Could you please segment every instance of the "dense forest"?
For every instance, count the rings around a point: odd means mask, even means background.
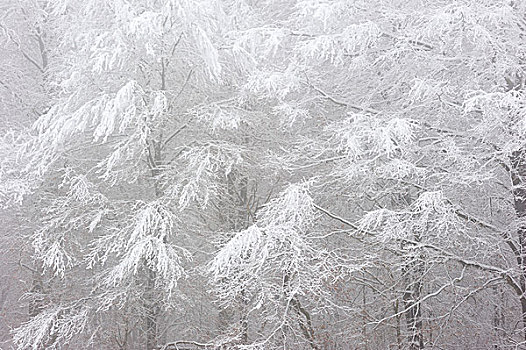
[[[0,0],[0,349],[33,350],[315,349],[320,350],[526,349],[526,0]]]

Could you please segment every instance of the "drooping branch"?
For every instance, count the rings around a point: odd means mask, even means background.
[[[435,245],[428,243],[424,243],[406,238],[398,238],[398,240],[404,243],[408,243],[412,245],[416,248],[423,248],[431,250],[441,254],[441,255],[466,267],[471,267],[500,276],[502,278],[508,283],[519,296],[522,296],[524,292],[521,287],[520,283],[517,283],[511,271],[502,269],[497,267],[472,260],[466,259]],[[353,229],[369,235],[377,235],[373,232],[360,229],[358,225],[352,222],[332,213],[326,209],[315,205],[315,208],[319,210],[328,216],[347,225]]]

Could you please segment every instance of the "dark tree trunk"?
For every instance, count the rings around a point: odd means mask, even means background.
[[[419,289],[421,284],[419,283],[414,283],[410,290],[408,290],[403,294],[404,306],[408,309],[405,314],[407,328],[409,332],[408,336],[409,350],[419,350],[424,349],[424,343],[422,327],[422,318],[420,305],[418,302],[420,295]]]
[[[230,230],[235,232],[246,229],[250,223],[250,201],[248,191],[248,186],[249,182],[247,177],[233,170],[226,176],[226,182],[228,194],[228,198],[224,205],[231,208],[231,214],[225,217],[225,223]],[[224,334],[229,332],[233,324],[239,325],[239,342],[245,345],[249,343],[249,330],[248,303],[244,289],[241,293],[240,298],[236,305],[223,308],[219,312],[218,326],[220,333]]]
[[[147,267],[147,288],[146,296],[147,302],[145,303],[146,311],[146,350],[153,350],[157,348],[158,333],[158,329],[159,307],[156,296],[155,285],[156,273]]]
[[[526,149],[522,148],[513,152],[511,156],[511,170],[510,170],[513,189],[514,207],[518,220],[517,236],[519,244],[518,243],[517,262],[521,272],[520,283],[520,287],[523,293],[519,296],[521,305],[524,338],[526,342],[526,298],[524,293],[526,292],[526,265],[525,261],[526,247],[526,185],[524,181],[526,178]]]
[[[502,345],[501,340],[505,338],[505,332],[503,332],[505,325],[505,317],[503,305],[505,298],[502,288],[498,286],[493,287],[495,304],[494,306],[493,323],[495,338],[494,350],[498,350],[502,349]]]
[[[420,301],[422,289],[422,284],[421,277],[423,273],[424,265],[423,257],[418,255],[410,258],[403,269],[403,273],[405,290],[402,297],[405,311],[406,326],[408,331],[407,339],[409,344],[408,349],[413,350],[419,350],[424,349],[424,345],[423,328],[421,306]]]
[[[394,314],[397,315],[396,318],[396,332],[397,348],[400,350],[402,349],[402,344],[401,325],[401,315],[399,315],[399,301],[398,298],[395,302],[394,307]]]
[[[297,295],[288,295],[289,293],[291,276],[288,272],[284,277],[283,284],[283,288],[285,292],[287,298],[291,297],[290,304],[298,316],[298,324],[301,331],[306,340],[309,342],[310,347],[314,350],[320,350],[320,348],[316,341],[316,338],[313,325],[312,324],[312,318],[310,314],[302,305],[300,300]]]
[[[44,306],[44,287],[43,278],[42,273],[43,275],[41,264],[37,261],[35,268],[32,272],[32,286],[30,291],[32,295],[28,308],[28,312],[30,317],[34,317],[38,315],[42,310]]]

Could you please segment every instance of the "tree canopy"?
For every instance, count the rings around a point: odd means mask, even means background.
[[[0,7],[0,155],[0,196],[3,256],[0,260],[1,275],[17,280],[0,289],[0,346],[16,349],[174,349],[180,347],[215,349],[510,349],[526,347],[526,107],[526,2],[505,0],[386,1],[250,0],[7,0]]]

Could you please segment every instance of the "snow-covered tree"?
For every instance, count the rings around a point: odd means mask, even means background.
[[[0,76],[5,109],[35,118],[30,134],[23,127],[4,134],[0,153],[8,155],[24,146],[18,157],[4,157],[0,171],[2,204],[25,198],[37,198],[39,217],[29,241],[49,292],[31,319],[12,332],[19,349],[66,348],[152,349],[183,344],[205,348],[276,349],[341,349],[508,348],[526,345],[526,292],[524,219],[524,37],[526,33],[526,5],[521,1],[497,0],[414,1],[234,0],[59,0],[36,2],[41,10],[28,17],[30,5],[10,1],[1,28],[9,51],[0,58],[21,65],[20,74],[9,70]],[[32,35],[6,20],[18,16],[31,19]],[[35,79],[43,89],[31,88]]]
[[[173,309],[181,296],[177,288],[177,281],[186,275],[184,265],[192,256],[185,246],[198,224],[192,208],[204,206],[217,191],[213,182],[241,160],[239,151],[227,143],[209,138],[193,111],[200,105],[206,106],[206,92],[222,80],[218,53],[212,43],[223,28],[221,10],[203,4],[182,2],[158,3],[99,1],[63,1],[50,4],[49,16],[60,18],[68,27],[57,48],[61,53],[60,70],[49,73],[55,85],[52,107],[34,123],[35,137],[27,147],[30,158],[26,168],[28,176],[51,174],[59,178],[42,198],[46,204],[44,222],[32,237],[36,256],[43,264],[44,272],[56,276],[70,292],[50,301],[45,310],[16,331],[15,340],[21,348],[49,347],[72,342],[72,336],[82,334],[85,341],[114,341],[114,346],[128,347],[130,327],[123,330],[120,324],[142,319],[134,327],[144,330],[146,347],[151,350],[157,346],[162,329],[158,322],[164,310]],[[126,319],[113,324],[113,314],[123,309]],[[97,324],[109,327],[100,331]]]
[[[16,164],[25,162],[23,147],[29,138],[28,130],[32,122],[47,109],[49,87],[46,75],[50,67],[49,62],[52,57],[51,49],[53,37],[48,35],[48,29],[54,25],[46,16],[45,4],[27,1],[13,1],[7,0],[1,3],[0,18],[1,65],[0,78],[0,114],[2,119],[0,129],[0,200],[2,229],[1,238],[1,263],[2,279],[9,282],[2,285],[2,304],[1,347],[9,348],[12,344],[9,330],[18,325],[30,315],[37,314],[41,304],[43,289],[43,277],[40,272],[40,265],[32,259],[29,238],[30,232],[39,224],[39,213],[38,196],[31,196],[32,184],[35,178],[25,176],[22,168]]]
[[[504,311],[508,302],[522,305],[523,287],[521,216],[522,120],[522,75],[524,52],[520,44],[524,39],[524,3],[506,1],[392,2],[301,1],[282,5],[280,16],[270,10],[264,22],[273,24],[245,29],[235,43],[246,51],[257,52],[258,68],[251,73],[244,88],[255,94],[283,120],[288,120],[296,139],[279,158],[297,178],[304,176],[313,180],[310,195],[317,211],[343,227],[336,229],[320,218],[314,226],[332,254],[346,262],[338,275],[346,281],[323,291],[338,290],[330,299],[334,308],[345,311],[333,321],[356,325],[348,328],[347,344],[385,348],[392,345],[417,349],[427,346],[455,346],[449,342],[461,324],[469,326],[460,348],[478,346],[482,343],[515,344],[523,339],[517,327],[525,312],[511,313],[508,324],[489,312],[485,314],[482,328],[493,328],[494,332],[482,333],[468,314],[470,298],[476,294],[493,301],[498,309]],[[253,255],[233,259],[246,249],[248,237],[258,237],[254,228],[237,235],[216,257],[220,260],[248,264]],[[242,281],[246,268],[215,268],[216,276],[224,270],[237,274]],[[310,271],[322,280],[331,278],[330,269],[319,271],[314,268]],[[494,288],[506,290],[504,300],[494,301]],[[305,287],[303,299],[311,301],[318,297]],[[340,344],[334,328],[329,330],[329,340]],[[303,252],[302,258],[314,263],[320,259]],[[215,279],[228,288],[231,279]],[[320,329],[324,317],[312,322]],[[352,298],[342,300],[342,293],[348,293]],[[351,301],[360,297],[362,306]],[[367,337],[375,334],[375,343]],[[224,253],[235,256],[226,260]]]

